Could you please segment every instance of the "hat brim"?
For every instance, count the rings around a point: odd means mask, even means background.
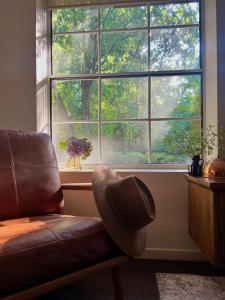
[[[144,227],[136,231],[129,231],[124,228],[121,224],[117,217],[107,196],[106,189],[107,185],[111,182],[116,181],[121,178],[118,174],[106,166],[98,166],[95,170],[92,177],[93,192],[96,204],[100,215],[102,219],[106,229],[112,238],[123,251],[130,256],[134,257],[139,256],[144,252],[146,245],[146,228]]]

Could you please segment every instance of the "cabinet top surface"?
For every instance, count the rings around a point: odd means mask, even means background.
[[[209,189],[215,191],[224,190],[225,192],[225,178],[218,178],[214,179],[202,177],[194,177],[189,175],[185,175],[186,180],[190,182],[194,183],[198,185]]]

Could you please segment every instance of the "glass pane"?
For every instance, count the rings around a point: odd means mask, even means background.
[[[119,122],[117,123],[108,123],[102,125],[102,162],[109,164],[123,164],[148,163],[148,122]]]
[[[61,148],[60,143],[64,141],[68,138],[73,136],[77,138],[86,138],[92,143],[93,149],[93,150],[90,156],[85,160],[81,160],[82,165],[83,164],[94,163],[98,163],[99,161],[98,137],[98,125],[96,124],[53,124],[52,129],[52,137],[59,165],[60,164],[65,164],[69,157],[66,151]]]
[[[154,121],[151,123],[152,145],[152,151],[151,162],[155,164],[172,163],[186,163],[188,158],[183,155],[177,151],[177,152],[170,146],[176,143],[180,143],[179,138],[183,132],[187,132],[191,130],[195,130],[196,128],[200,128],[201,124],[200,121],[174,121]]]
[[[110,32],[104,33],[101,34],[101,67],[103,72],[110,73],[138,71],[146,71],[148,68],[148,35],[147,31],[138,31],[134,32],[118,32],[114,33]]]
[[[186,76],[175,76],[151,77],[151,108],[152,118],[158,118],[181,117],[193,117],[200,116],[201,112],[201,75],[188,75]]]
[[[199,5],[198,1],[193,3],[189,3],[171,4],[158,5],[154,5],[150,7],[150,21],[152,27],[157,26],[168,26],[179,25],[198,24],[199,22]]]
[[[134,28],[147,27],[147,6],[138,6],[134,7],[106,7],[101,9],[101,29],[113,29]]]
[[[67,35],[53,36],[52,55],[53,63],[52,61],[53,69],[53,74],[65,75],[74,74],[83,74],[96,73],[98,69],[97,65],[98,61],[97,40],[97,34],[92,34],[84,33],[86,34]]]
[[[139,118],[148,118],[148,78],[121,78],[119,79],[102,79],[102,118],[104,120],[111,120]]]
[[[52,117],[53,121],[65,122],[65,121],[88,120],[97,120],[98,116],[98,80],[67,80],[63,81],[52,81]]]
[[[195,27],[190,28],[163,29],[151,30],[151,53],[150,57],[151,63],[150,63],[152,71],[169,70],[192,69],[196,69],[200,67],[200,51],[199,32],[199,28]]]
[[[52,13],[52,29],[54,33],[67,32],[83,31],[88,30],[93,30],[97,29],[97,9],[95,8],[71,8],[69,9],[61,9],[53,10]]]

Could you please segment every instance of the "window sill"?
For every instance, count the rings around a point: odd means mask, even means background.
[[[115,167],[115,171],[119,173],[180,173],[185,174],[187,173],[187,169],[116,169]],[[78,173],[93,173],[94,169],[90,169],[74,170],[69,170],[61,168],[60,170],[59,168],[60,174]]]

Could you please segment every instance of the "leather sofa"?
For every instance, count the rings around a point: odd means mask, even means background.
[[[118,284],[117,271],[116,266],[128,259],[116,245],[107,233],[101,220],[93,217],[81,217],[62,214],[63,204],[63,189],[91,190],[91,184],[69,184],[61,185],[55,152],[49,136],[45,134],[17,131],[0,130],[0,299],[30,299],[74,281],[90,273],[107,268],[114,268],[115,295],[116,299],[122,299],[121,288]]]

